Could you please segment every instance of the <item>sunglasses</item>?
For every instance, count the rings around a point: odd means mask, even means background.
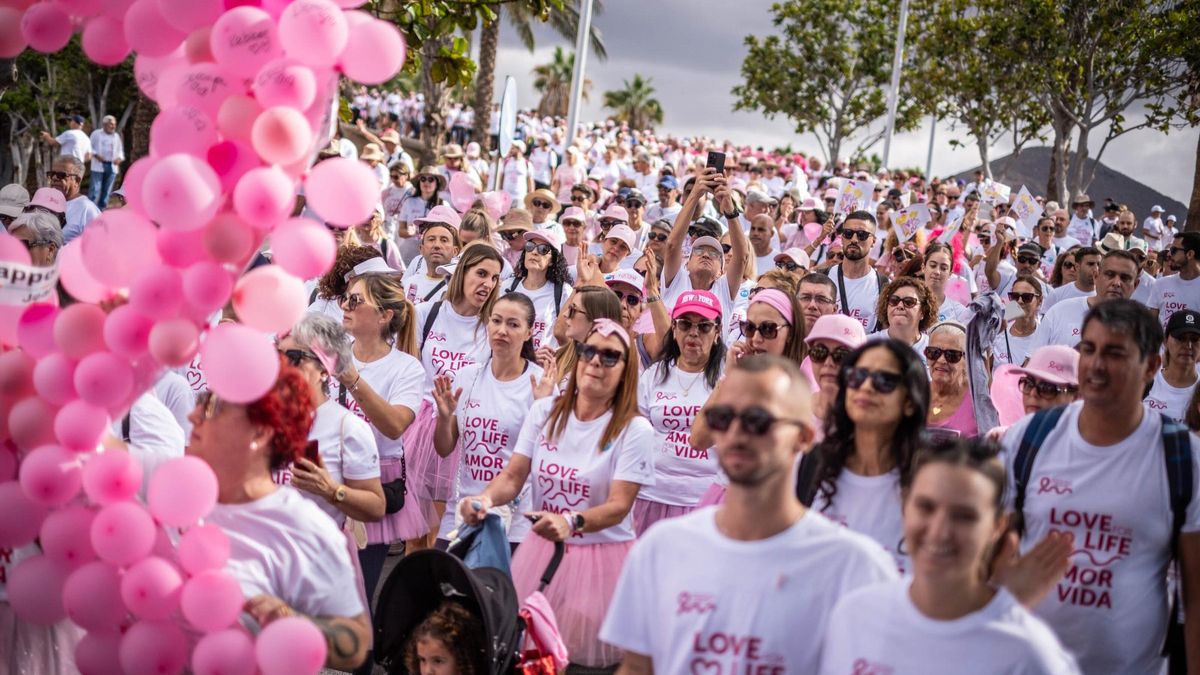
[[[535,252],[540,255],[545,256],[551,255],[554,249],[551,245],[543,243],[539,243],[532,241],[527,241],[524,245],[524,251],[528,253],[531,252]]]
[[[716,260],[722,256],[714,250],[704,247],[693,249],[693,250],[691,255],[712,260]]]
[[[664,233],[651,233],[646,236],[649,241],[660,242],[666,242],[669,236]]]
[[[850,349],[843,347],[839,347],[832,350],[823,345],[815,345],[809,348],[808,354],[814,364],[826,362],[824,361],[830,357],[835,365],[840,365],[845,358],[850,354]]]
[[[585,202],[589,198],[584,195],[573,194],[570,198],[571,202],[576,204]]]
[[[959,350],[936,348],[938,347],[925,347],[924,354],[928,361],[932,363],[943,357],[946,362],[950,364],[957,364],[964,358],[965,352]]]
[[[872,236],[872,233],[865,230],[851,230],[843,228],[840,232],[840,236],[846,241],[850,241],[856,238],[860,241],[865,242]]]
[[[580,309],[574,305],[568,307],[566,314],[566,318],[570,320],[574,319],[578,315],[582,315],[587,319],[585,310]]]
[[[218,396],[209,391],[205,391],[197,397],[197,404],[202,410],[202,419],[206,421],[210,420],[220,412],[223,402]]]
[[[635,307],[641,304],[642,298],[640,294],[633,292],[622,292],[624,291],[613,290],[619,301],[625,303],[631,307]]]
[[[70,177],[78,177],[76,174],[59,171],[55,171],[51,170],[46,172],[47,178],[53,180],[55,179],[64,181]]]
[[[1027,304],[1033,302],[1036,298],[1040,298],[1040,294],[1032,293],[1009,292],[1007,297],[1011,300]]]
[[[836,204],[837,199],[826,199],[825,198],[824,203],[831,205],[832,205]]]
[[[1054,226],[1044,226],[1039,228],[1040,232],[1052,233],[1056,230]]]
[[[902,304],[906,309],[913,309],[920,303],[919,299],[914,297],[902,297],[897,295],[893,295],[888,298],[888,307],[896,307]]]
[[[1076,268],[1076,263],[1072,262],[1064,262],[1061,269],[1071,270]]]
[[[341,304],[342,308],[345,312],[353,312],[360,306],[365,305],[370,306],[362,295],[355,293],[343,297]]]
[[[731,406],[725,405],[715,405],[704,412],[705,421],[709,428],[715,431],[724,432],[730,429],[734,420],[738,421],[743,433],[752,436],[759,436],[765,434],[774,425],[778,423],[793,424],[804,426],[804,422],[797,420],[778,418],[760,406],[751,406],[737,412]]]
[[[731,252],[732,248],[731,244],[726,243],[722,243],[723,254],[728,254]]]
[[[1038,258],[1031,256],[1018,256],[1016,261],[1020,264],[1027,265],[1034,265],[1039,262]]]
[[[703,236],[713,236],[709,232],[697,227],[689,227],[687,232],[689,237],[696,238]]]
[[[518,237],[524,234],[520,231],[509,230],[499,233],[502,239],[506,241],[510,242],[514,240]]]
[[[846,386],[857,391],[870,379],[872,387],[878,394],[889,394],[896,390],[901,381],[901,376],[895,373],[871,370],[861,367],[843,370]]]
[[[418,183],[437,183],[438,179],[435,177],[426,175],[424,176],[418,176]]]
[[[598,356],[601,367],[610,368],[617,366],[623,360],[624,356],[622,352],[617,350],[600,348],[595,346],[577,342],[577,351],[580,361],[586,363],[592,362]]]
[[[573,219],[567,219],[569,220],[559,221],[563,228],[579,229],[583,226],[581,222],[577,220]]]
[[[758,324],[748,321],[740,321],[739,326],[743,334],[748,338],[752,338],[757,333],[761,334],[764,340],[771,340],[777,337],[781,328],[787,328],[788,324],[781,324],[771,321],[765,321]]]
[[[603,230],[607,230],[623,221],[615,219],[603,219],[599,221],[600,228]]]
[[[1065,393],[1075,393],[1079,390],[1076,386],[1068,385],[1062,385],[1045,381],[1039,380],[1033,377],[1025,376],[1018,381],[1019,387],[1022,393],[1027,395],[1032,394],[1036,391],[1038,397],[1044,399],[1051,399]]]
[[[909,255],[905,250],[901,249],[895,249],[892,251],[893,259],[897,262],[904,262],[908,259]]]
[[[632,208],[642,208],[646,203],[638,200],[626,200],[625,206]]]
[[[840,252],[836,252],[828,254],[827,259],[831,261],[844,261],[844,253]]]
[[[690,333],[694,327],[702,335],[709,335],[716,327],[716,323],[711,321],[701,321],[697,322],[684,318],[673,320],[673,326],[684,333]]]
[[[801,266],[795,262],[791,260],[784,260],[776,262],[776,268],[790,272],[800,269]]]
[[[48,245],[52,242],[41,240],[28,240],[20,239],[21,243],[24,245],[27,250],[31,251],[35,248]]]
[[[280,354],[285,357],[290,365],[294,367],[299,367],[304,360],[310,360],[319,363],[319,360],[315,354],[298,349],[289,349],[287,350],[280,350]]]
[[[531,205],[536,208],[544,209],[548,209],[552,208],[552,204],[546,200],[533,199],[531,201]]]

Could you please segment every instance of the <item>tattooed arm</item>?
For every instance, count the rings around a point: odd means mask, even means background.
[[[288,617],[302,616],[313,622],[325,637],[327,649],[326,667],[346,671],[353,670],[364,662],[372,644],[372,631],[370,617],[366,612],[354,617],[308,617],[297,612],[277,597],[266,595],[260,595],[246,602],[244,609],[264,628],[275,620]]]

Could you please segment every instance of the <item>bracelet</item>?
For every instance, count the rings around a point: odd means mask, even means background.
[[[354,383],[349,387],[348,386],[349,391],[353,392],[357,392],[358,387],[361,381],[361,374],[358,375]]]
[[[647,304],[659,302],[662,300],[659,296],[649,296],[644,300]]]
[[[572,511],[568,511],[561,514],[565,519],[568,526],[569,534],[571,535],[575,534],[576,530],[575,525],[576,517],[575,519],[576,513]]]

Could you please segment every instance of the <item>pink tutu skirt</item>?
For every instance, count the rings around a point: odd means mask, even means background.
[[[664,504],[639,498],[635,500],[632,512],[633,516],[633,523],[636,534],[641,537],[650,526],[661,520],[682,516],[694,511],[697,506],[681,506]]]
[[[26,623],[17,617],[8,603],[0,600],[0,675],[66,675],[78,672],[74,657],[74,649],[85,633],[67,619],[49,627]]]
[[[706,506],[723,504],[727,488],[718,482],[714,482],[701,498],[696,507],[697,508]]]
[[[602,668],[618,664],[622,657],[622,650],[600,641],[598,634],[611,602],[624,561],[635,542],[631,540],[625,542],[593,544],[568,544],[562,562],[550,584],[543,592],[555,614],[560,634],[568,650],[571,663],[592,668]],[[553,554],[554,543],[530,533],[518,547],[512,562],[513,579],[518,599],[523,600],[537,590],[542,575]]]
[[[403,508],[395,513],[385,515],[383,519],[377,522],[365,522],[368,544],[389,544],[423,536],[429,532],[430,528],[420,506],[420,501],[415,493],[412,468],[409,464],[407,472],[407,482],[408,490]],[[399,458],[389,458],[380,460],[381,482],[385,484],[402,476],[401,462]]]
[[[403,435],[403,442],[408,462],[409,475],[414,480],[409,484],[416,488],[416,494],[424,505],[434,501],[445,502],[452,497],[453,478],[458,462],[458,447],[446,458],[440,457],[434,448],[434,435],[436,427],[436,411],[433,404],[427,400],[422,402],[413,422]]]

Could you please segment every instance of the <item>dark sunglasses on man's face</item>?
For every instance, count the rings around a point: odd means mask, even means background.
[[[866,368],[856,367],[843,371],[847,388],[858,390],[870,379],[872,387],[879,394],[889,394],[897,389],[901,381],[901,376],[897,373],[893,373],[884,371],[870,370]]]
[[[959,350],[936,348],[938,347],[926,347],[924,353],[928,361],[932,363],[943,357],[948,364],[957,364],[964,358],[965,352]]]
[[[1031,256],[1018,256],[1016,261],[1020,264],[1025,265],[1035,265],[1039,262],[1038,258]]]
[[[65,181],[67,178],[76,176],[75,174],[59,171],[50,170],[46,172],[47,178],[51,180],[56,180]]]
[[[628,199],[625,203],[625,207],[637,209],[645,206],[645,203],[639,200],[633,199]]]
[[[826,346],[817,344],[809,348],[808,355],[813,363],[823,363],[828,358],[832,358],[834,365],[840,365],[845,357],[849,355],[850,351],[848,348],[840,347],[831,350]]]
[[[852,230],[843,228],[840,232],[840,234],[845,241],[850,241],[856,238],[860,241],[865,242],[872,236],[871,232],[864,230]]]
[[[599,356],[600,365],[606,368],[613,368],[621,362],[624,356],[622,352],[617,350],[600,348],[595,346],[577,342],[577,353],[581,362],[588,363]]]
[[[714,405],[704,412],[705,420],[708,427],[714,431],[723,432],[730,430],[735,419],[739,422],[741,432],[750,436],[759,436],[768,432],[772,426],[778,423],[793,424],[804,426],[804,421],[778,418],[765,409],[759,406],[751,406],[737,412],[730,405]]]

